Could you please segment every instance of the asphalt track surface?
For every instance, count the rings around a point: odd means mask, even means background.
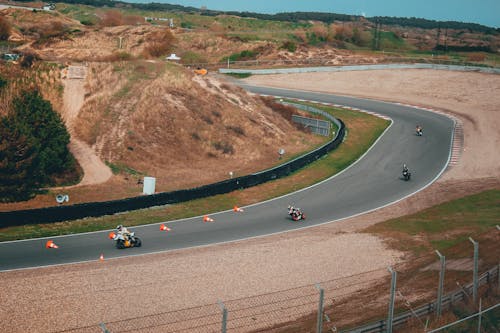
[[[116,249],[113,241],[107,238],[110,230],[50,238],[58,245],[59,249],[45,249],[46,238],[0,243],[0,271],[73,263],[97,260],[102,253],[106,259],[208,245],[267,235],[327,223],[370,211],[400,200],[417,192],[434,182],[445,169],[449,161],[453,136],[454,122],[446,116],[405,106],[377,101],[318,93],[258,87],[242,86],[248,90],[256,93],[339,104],[371,111],[390,117],[394,122],[365,155],[343,172],[312,187],[281,197],[243,208],[245,212],[237,213],[230,211],[211,214],[214,222],[202,223],[202,216],[164,223],[172,230],[167,233],[159,231],[160,223],[130,228],[143,240],[143,247],[120,250]],[[290,203],[303,209],[308,218],[304,221],[293,222],[287,214],[287,207]],[[408,182],[401,179],[401,169],[406,162],[413,176]],[[415,136],[415,127],[418,123],[424,128],[424,137]]]

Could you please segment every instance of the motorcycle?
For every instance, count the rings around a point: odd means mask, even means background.
[[[288,208],[288,213],[291,217],[293,221],[305,220],[306,216],[305,215],[301,210],[300,208],[297,208],[290,206]]]
[[[417,136],[421,136],[423,135],[423,131],[421,127],[417,126],[416,130],[416,134]]]
[[[402,176],[403,174],[403,178],[405,181],[409,181],[411,176],[411,174],[406,168],[404,171],[403,169]]]
[[[135,236],[135,232],[132,232],[126,235],[117,233],[119,234],[112,233],[109,235],[110,239],[114,240],[116,243],[116,248],[121,249],[133,247],[139,247],[143,244],[140,238]]]

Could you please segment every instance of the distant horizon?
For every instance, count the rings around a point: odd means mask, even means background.
[[[477,2],[466,0],[422,0],[418,1],[406,0],[386,0],[382,1],[366,0],[295,0],[291,1],[271,0],[238,1],[222,0],[156,0],[152,1],[144,0],[122,0],[131,3],[157,3],[172,4],[198,8],[205,7],[210,10],[221,11],[253,12],[267,14],[273,14],[285,12],[320,12],[353,15],[371,17],[378,16],[401,17],[412,18],[412,17],[438,21],[454,21],[468,23],[475,23],[494,28],[500,28],[500,0],[481,0]]]

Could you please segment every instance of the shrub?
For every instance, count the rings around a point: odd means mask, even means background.
[[[234,154],[234,150],[233,146],[229,143],[227,142],[219,141],[214,143],[213,142],[213,147],[217,150],[222,152],[224,154]]]
[[[149,42],[146,45],[144,49],[144,54],[147,58],[149,56],[154,57],[158,57],[167,54],[172,48],[175,41],[175,38],[168,28],[164,30],[157,32],[151,33],[148,37]]]
[[[285,41],[280,48],[283,49],[287,50],[287,51],[292,53],[296,51],[297,47],[297,46],[294,42],[290,41]]]
[[[0,77],[0,91],[7,85],[8,81],[1,76]]]
[[[227,129],[231,130],[238,135],[245,136],[245,132],[244,132],[243,128],[242,128],[239,126],[228,126]]]
[[[84,19],[80,21],[81,24],[87,26],[93,26],[95,23],[92,21],[88,19]]]
[[[239,53],[236,53],[232,54],[228,57],[224,57],[221,61],[225,62],[229,59],[231,61],[241,61],[257,59],[255,58],[258,56],[259,52],[254,50],[244,50]]]
[[[0,16],[0,40],[8,40],[9,37],[11,32],[11,26],[7,19],[2,16]]]
[[[20,64],[22,68],[28,68],[32,67],[35,61],[39,59],[38,58],[35,54],[29,53],[28,53],[23,56],[22,56]]]

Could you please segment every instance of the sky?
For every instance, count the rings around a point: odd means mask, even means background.
[[[124,0],[128,2],[141,2],[145,3],[154,2],[177,4],[199,8],[205,6],[209,9],[227,11],[244,11],[273,14],[279,12],[309,11],[314,12],[328,12],[344,14],[361,15],[370,17],[375,16],[415,17],[443,21],[455,21],[477,23],[491,27],[500,28],[500,0],[243,0],[137,0]]]

